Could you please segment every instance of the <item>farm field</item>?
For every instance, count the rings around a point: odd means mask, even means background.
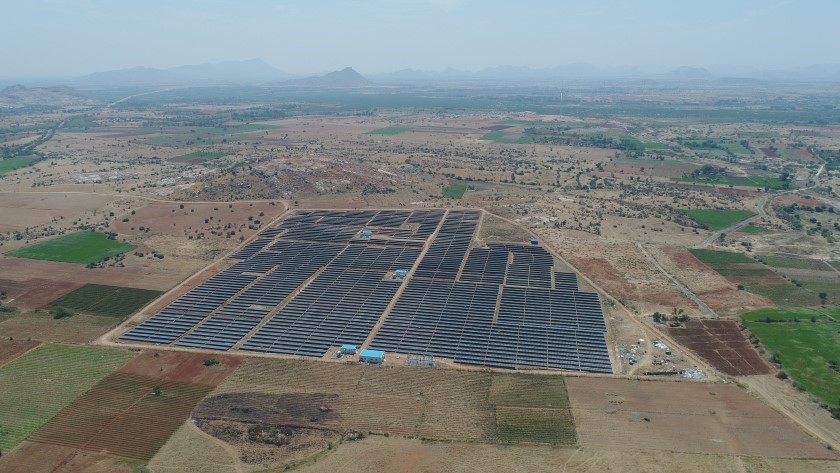
[[[5,159],[0,160],[0,176],[9,172],[26,167],[35,162],[40,158],[37,156],[23,156],[25,157],[20,157]]]
[[[127,351],[57,344],[46,344],[0,367],[0,392],[4,393],[0,398],[0,448],[5,451],[17,445],[100,380],[133,356]]]
[[[716,454],[721,455],[741,455],[777,458],[837,459],[837,455],[804,433],[789,420],[733,384],[712,384],[701,382],[681,382],[583,378],[570,377],[566,380],[580,443],[583,448]]]
[[[120,317],[124,317],[132,314],[162,294],[160,291],[94,284],[87,284],[51,302],[51,307],[62,307],[75,311],[79,311],[96,315],[102,315]]]
[[[23,258],[85,264],[99,262],[106,258],[114,256],[133,250],[135,246],[113,240],[108,239],[106,235],[96,232],[78,232],[59,237],[29,246],[7,253],[8,256]]]
[[[0,337],[11,337],[17,340],[24,340],[29,339],[43,341],[67,343],[89,343],[107,332],[119,323],[119,319],[112,316],[106,316],[83,314],[78,314],[58,320],[54,319],[51,313],[43,310],[21,312],[6,320],[0,321]]]
[[[0,366],[1,366],[13,360],[41,344],[37,341],[32,341],[10,340],[6,338],[1,340],[0,341]]]
[[[698,222],[713,230],[719,230],[741,221],[753,215],[754,212],[743,210],[698,209],[681,210],[681,212],[689,216]]]
[[[749,341],[741,332],[737,322],[729,320],[701,320],[687,322],[685,327],[675,328],[669,328],[668,333],[679,343],[695,352],[717,369],[730,376],[737,376],[763,374],[771,373],[771,368],[754,349]]]
[[[220,364],[205,366],[204,360],[208,358],[202,354],[175,352],[149,352],[142,353],[97,383],[88,391],[52,418],[28,439],[32,442],[51,445],[143,461],[149,460],[166,441],[187,420],[194,405],[240,365],[242,358],[226,356],[216,357]]]
[[[810,320],[797,323],[784,322],[770,323],[754,319],[754,314],[748,313],[745,317],[746,323],[751,332],[759,339],[764,347],[771,353],[778,352],[783,370],[799,385],[826,403],[836,407],[840,406],[840,380],[835,370],[830,367],[829,362],[840,360],[840,346],[837,342],[837,332],[840,328],[837,322],[824,321],[810,322]],[[784,311],[780,311],[775,315],[769,315],[771,311],[763,311],[758,317],[780,320],[791,316]]]
[[[406,127],[396,126],[388,126],[390,127],[385,127],[373,130],[368,133],[374,135],[396,135],[410,131],[410,128]]]
[[[725,176],[721,177],[709,178],[685,177],[680,177],[672,178],[672,181],[679,182],[727,186],[753,187],[779,189],[784,187],[786,183],[777,178],[757,176]]]
[[[690,252],[696,257],[713,268],[717,272],[734,283],[742,285],[744,289],[752,293],[766,298],[779,306],[788,307],[815,306],[820,304],[820,300],[815,292],[807,290],[788,281],[761,263],[741,253],[726,251],[699,249],[691,249]]]
[[[240,368],[199,405],[193,416],[205,420],[225,420],[243,422],[266,422],[294,427],[319,428],[340,431],[354,430],[438,439],[495,442],[528,442],[570,444],[575,442],[574,425],[565,396],[564,379],[558,376],[541,378],[542,387],[533,390],[535,379],[527,376],[415,368],[366,366],[296,361],[253,359]],[[231,405],[240,407],[236,412],[230,410]],[[555,422],[544,422],[551,417]]]
[[[467,185],[465,183],[458,181],[452,181],[448,186],[443,189],[442,193],[444,198],[453,199],[462,199],[467,189]]]

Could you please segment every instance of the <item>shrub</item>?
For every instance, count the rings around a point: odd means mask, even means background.
[[[60,319],[72,317],[74,313],[62,307],[58,307],[53,311],[52,315],[54,319]]]

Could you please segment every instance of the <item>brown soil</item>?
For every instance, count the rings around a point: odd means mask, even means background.
[[[215,230],[219,233],[232,229],[236,230],[236,237],[243,236],[247,238],[257,232],[256,228],[249,229],[248,225],[258,226],[253,221],[259,220],[262,227],[284,212],[286,208],[282,200],[273,204],[269,202],[199,203],[172,203],[154,202],[136,210],[134,214],[124,214],[109,227],[119,234],[138,235],[160,234],[185,237],[203,234],[205,239],[225,238],[224,235],[212,235],[210,231]],[[140,226],[152,229],[148,232],[139,230]],[[225,228],[228,224],[233,228]],[[128,218],[127,222],[121,221]]]
[[[837,455],[804,433],[792,422],[734,385],[712,384],[700,382],[652,381],[579,377],[566,379],[577,425],[579,442],[585,448],[741,455],[782,458],[838,459]]]
[[[328,455],[311,464],[296,470],[305,473],[318,473],[328,471],[340,471],[344,473],[411,473],[415,472],[440,473],[523,472],[544,473],[615,473],[638,472],[665,473],[673,472],[692,473],[717,472],[723,473],[766,472],[798,472],[827,473],[836,471],[837,462],[831,461],[743,458],[733,456],[588,448],[564,448],[540,446],[505,446],[474,444],[425,442],[418,440],[373,436],[358,442],[345,442]]]
[[[9,279],[0,279],[0,290],[8,291],[8,300],[13,306],[25,309],[32,309],[44,307],[54,300],[82,286],[82,283],[74,281],[58,281],[40,278],[34,278],[22,281],[18,281]]]
[[[650,247],[650,249],[664,269],[677,278],[697,295],[701,300],[718,313],[724,313],[733,314],[764,307],[773,307],[772,303],[765,298],[737,288],[737,283],[742,282],[739,278],[735,283],[722,276],[697,258],[685,248],[672,246]]]
[[[147,350],[143,352],[118,369],[118,372],[133,375],[149,377],[167,381],[195,384],[215,387],[240,366],[245,361],[244,357],[225,355],[207,354],[184,352]],[[204,366],[204,360],[212,358],[221,362],[217,365],[209,366]]]
[[[1,366],[13,360],[41,344],[40,342],[34,341],[20,341],[16,340],[0,339],[0,366]]]
[[[692,350],[723,373],[733,376],[768,374],[772,372],[771,367],[760,357],[735,321],[727,320],[703,320],[687,322],[685,327],[668,329],[668,333],[682,345]]]
[[[102,452],[92,452],[81,450],[71,447],[52,445],[28,441],[24,441],[12,451],[0,457],[0,471],[7,473],[31,473],[36,472],[69,473],[83,472],[88,473],[131,473],[136,470],[132,465],[118,462],[118,457]]]
[[[212,387],[138,376],[115,372],[105,378],[54,417],[31,436],[28,440],[53,445],[60,445],[97,452],[103,451],[112,454],[139,460],[149,460],[188,417],[194,405],[210,391]]]

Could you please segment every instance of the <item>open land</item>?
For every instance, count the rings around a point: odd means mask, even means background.
[[[759,84],[754,91],[722,84],[676,89],[619,82],[610,89],[582,82],[537,96],[513,87],[507,95],[474,84],[462,89],[395,89],[384,95],[254,88],[177,89],[136,96],[103,108],[97,100],[71,108],[22,109],[0,116],[0,144],[11,158],[0,161],[0,304],[16,309],[0,313],[0,382],[8,408],[0,410],[0,471],[246,471],[293,466],[303,471],[559,471],[836,471],[837,434],[836,327],[840,314],[840,203],[840,128],[836,122],[837,89],[829,84]],[[285,359],[279,355],[239,357],[188,347],[145,348],[121,368],[131,352],[40,342],[110,343],[102,336],[138,310],[132,327],[227,265],[224,258],[295,209],[426,209],[454,207],[484,210],[474,245],[500,241],[522,244],[535,237],[553,256],[554,270],[575,272],[580,290],[596,292],[602,304],[612,374],[578,378],[539,371],[515,374],[466,366],[439,357],[437,369],[403,367],[405,354],[390,354],[385,367]],[[83,244],[55,247],[74,235],[98,239],[85,257]],[[62,304],[78,314],[58,320],[47,311]],[[783,96],[795,106],[776,108],[769,97]],[[108,104],[130,95],[100,91]],[[706,381],[680,379],[701,371]],[[101,244],[125,245],[109,253]],[[735,96],[742,106],[722,105]]]

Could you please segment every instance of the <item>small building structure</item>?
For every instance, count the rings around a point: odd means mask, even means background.
[[[530,244],[533,245],[538,245],[539,242],[538,239],[535,238],[531,238],[530,240]]]
[[[407,270],[400,269],[396,270],[395,269],[392,279],[400,281],[405,279],[407,276]]]
[[[367,349],[366,350],[362,350],[359,359],[360,363],[379,364],[384,363],[385,359],[385,351]]]
[[[345,345],[341,345],[339,352],[343,355],[355,355],[357,351],[357,347],[355,345],[349,344],[343,344]]]
[[[360,234],[360,238],[363,239],[369,239],[373,236],[373,232],[370,230],[362,230]]]

